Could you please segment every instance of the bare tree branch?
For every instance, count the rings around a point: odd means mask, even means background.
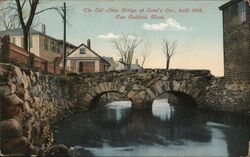
[[[147,58],[148,58],[151,52],[150,51],[151,45],[151,41],[147,40],[145,41],[144,39],[143,44],[140,54],[142,60],[141,67],[143,67]]]
[[[45,11],[52,10],[53,10],[57,11],[62,18],[63,18],[63,14],[62,10],[64,10],[62,8],[52,7],[48,8],[47,8],[39,11],[35,13],[36,15],[41,13]]]
[[[22,5],[21,8],[22,10],[26,2],[26,0],[24,0]]]
[[[29,0],[30,7],[31,5],[32,7],[32,3],[31,0]]]
[[[11,2],[10,2],[3,4],[0,8],[0,22],[1,20],[0,26],[1,28],[6,30],[11,29],[17,28],[15,27],[17,26],[19,22],[18,18],[18,14],[15,5],[16,7],[16,4]]]
[[[120,56],[122,60],[121,62],[127,66],[127,69],[130,70],[132,62],[136,47],[140,44],[141,44],[142,40],[136,37],[134,37],[127,35],[123,35],[122,37],[114,39],[111,41],[114,47],[119,53]]]
[[[165,39],[163,40],[162,41],[162,52],[165,54],[166,58],[166,69],[169,69],[170,62],[171,58],[177,51],[176,52],[177,45],[177,41],[171,42]]]

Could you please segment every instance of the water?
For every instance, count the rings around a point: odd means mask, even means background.
[[[81,155],[82,151],[87,149],[97,156],[239,156],[246,155],[248,150],[248,141],[250,141],[250,121],[249,117],[242,117],[223,113],[205,112],[199,111],[187,106],[170,106],[165,98],[154,102],[152,112],[146,111],[132,111],[130,102],[112,102],[103,108],[86,113],[74,115],[61,123],[58,127],[56,137],[57,143],[64,144],[71,148],[71,152],[75,155]]]

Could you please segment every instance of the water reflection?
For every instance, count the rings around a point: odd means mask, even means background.
[[[166,100],[159,100],[154,102],[152,112],[144,111],[132,111],[130,102],[114,102],[101,109],[87,113],[75,115],[61,123],[58,129],[58,134],[56,134],[57,143],[63,143],[70,147],[74,150],[75,154],[79,154],[83,148],[88,149],[98,156],[185,156],[236,156],[245,155],[247,151],[248,140],[250,139],[250,119],[248,118],[228,115],[221,113],[215,113],[203,112],[184,106],[169,106]]]
[[[89,115],[93,117],[92,119],[96,124],[101,126],[107,128],[107,127],[112,128],[120,127],[128,124],[131,120],[132,115],[131,117],[132,112],[131,103],[130,101],[118,101],[120,102],[114,101],[116,102],[109,103],[103,108],[93,112],[94,113]],[[96,114],[97,116],[92,116]]]
[[[131,102],[129,101],[116,101],[109,103],[104,107],[107,109],[103,111],[107,111],[106,110],[108,111],[103,113],[105,114],[106,112],[108,120],[115,120],[117,122],[121,121],[123,117],[125,117],[127,114],[128,116],[130,111],[131,113]]]
[[[158,117],[162,120],[165,121],[166,119],[169,120],[172,114],[173,116],[174,112],[174,107],[169,104],[167,99],[159,99],[161,100],[156,100],[153,102],[152,111],[154,116]]]

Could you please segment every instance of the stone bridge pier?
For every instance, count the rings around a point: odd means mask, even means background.
[[[138,110],[151,109],[153,101],[160,95],[164,93],[171,93],[177,96],[183,95],[192,99],[198,106],[203,104],[204,99],[203,95],[205,90],[208,85],[208,80],[212,78],[212,76],[209,70],[164,70],[160,69],[154,70],[150,69],[146,69],[142,71],[133,71],[129,73],[125,72],[115,72],[88,74],[84,74],[77,76],[77,91],[79,95],[80,100],[77,100],[82,104],[87,105],[89,109],[94,108],[97,101],[99,97],[105,93],[111,92],[115,92],[120,93],[127,97],[132,103],[132,109]]]

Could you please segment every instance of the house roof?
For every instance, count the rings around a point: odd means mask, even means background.
[[[75,49],[68,54],[66,55],[68,56],[72,54],[73,53],[82,46],[86,47],[88,49],[93,53],[96,55],[102,60],[108,64],[111,65],[110,63],[98,54],[93,50],[89,48],[88,47],[88,46],[83,43],[81,44]]]
[[[12,36],[19,36],[23,35],[23,31],[22,28],[19,28],[15,29],[11,29],[4,31],[0,31],[0,35],[3,36],[7,35]],[[63,40],[59,40],[55,38],[43,33],[43,32],[38,31],[32,28],[30,28],[29,33],[31,35],[42,35],[57,41],[59,42]],[[73,44],[67,43],[68,44],[75,46]]]
[[[0,35],[4,35],[2,36],[6,35],[15,36],[19,35],[23,35],[23,31],[22,28],[18,28],[16,29],[11,29],[4,31],[0,31]],[[42,34],[41,32],[34,30],[36,29],[30,28],[30,31],[29,32],[31,35]]]
[[[131,69],[134,70],[141,69],[143,68],[138,65],[136,64],[131,64]]]
[[[11,29],[4,31],[0,31],[0,35],[2,36],[6,35],[15,36],[23,35],[23,31],[22,28],[18,28],[16,29]],[[57,39],[41,32],[36,30],[32,28],[30,28],[29,34],[32,35],[43,35],[58,41],[59,43],[63,43],[63,40],[59,39]],[[78,47],[73,44],[68,42],[67,42],[66,43],[66,44],[71,46],[74,47]]]
[[[222,10],[234,4],[235,3],[236,3],[244,0],[230,0],[230,1],[226,3],[219,7],[220,10]]]
[[[114,61],[113,57],[109,57],[103,56],[104,59],[111,64],[113,63],[111,62],[115,62]]]
[[[74,44],[67,42],[66,41],[66,45],[76,48],[77,46],[74,45]],[[57,41],[61,44],[63,44],[63,40],[58,39]]]

